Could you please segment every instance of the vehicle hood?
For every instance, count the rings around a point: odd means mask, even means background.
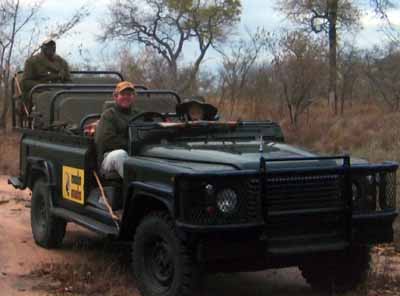
[[[318,155],[297,147],[281,143],[269,143],[264,145],[263,152],[259,152],[259,145],[235,144],[225,145],[209,143],[189,143],[184,145],[167,145],[161,146],[159,145],[149,146],[142,150],[140,155],[144,157],[156,158],[160,161],[166,161],[179,166],[184,166],[193,170],[197,170],[201,171],[208,170],[240,170],[253,169],[258,170],[260,166],[260,157],[262,156],[266,159],[302,158],[303,157],[314,157]],[[282,168],[299,167],[299,161],[276,161],[272,162],[267,162],[267,166],[271,168],[277,167]],[[325,166],[330,164],[336,166],[336,162],[331,160],[316,160],[314,161],[301,162],[303,167],[314,167]]]

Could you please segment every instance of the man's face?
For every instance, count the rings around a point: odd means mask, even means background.
[[[189,108],[188,110],[188,114],[191,120],[194,121],[203,120],[204,115],[204,111],[202,107],[201,106],[196,104],[192,104]]]
[[[120,92],[116,94],[114,94],[114,98],[116,102],[116,104],[123,108],[127,109],[130,108],[135,99],[135,94],[133,89],[125,89]]]
[[[46,57],[51,59],[52,58],[54,57],[56,50],[56,44],[52,42],[49,43],[42,46],[42,51]]]

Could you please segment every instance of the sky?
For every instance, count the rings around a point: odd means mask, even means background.
[[[70,35],[62,38],[57,42],[57,52],[62,56],[76,63],[80,63],[83,59],[78,50],[81,47],[83,57],[88,57],[92,59],[103,58],[109,54],[115,46],[112,44],[103,44],[98,42],[97,39],[101,32],[101,22],[106,18],[107,8],[110,4],[115,2],[115,0],[98,0],[87,2],[80,0],[70,0],[66,1],[52,0],[44,0],[41,9],[41,15],[49,18],[51,22],[62,22],[68,20],[71,15],[86,2],[89,8],[90,16],[85,18],[72,32]],[[242,12],[241,21],[237,30],[238,35],[245,35],[246,31],[255,32],[258,27],[262,27],[271,32],[275,31],[284,26],[289,25],[284,16],[274,9],[275,1],[263,0],[242,0]],[[362,29],[356,37],[350,34],[345,35],[345,39],[356,44],[362,48],[371,48],[377,44],[382,44],[386,38],[380,30],[381,21],[372,14],[372,13],[362,15],[361,22]],[[396,9],[392,9],[388,14],[393,25],[400,29],[400,8]],[[207,57],[206,63],[214,63],[217,58],[217,53],[210,52]],[[189,58],[194,54],[190,46],[185,53],[185,58]],[[25,6],[38,0],[20,0]],[[37,39],[42,40],[47,36],[43,35]]]

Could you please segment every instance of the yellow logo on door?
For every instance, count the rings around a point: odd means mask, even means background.
[[[63,166],[62,171],[63,176],[62,179],[62,186],[63,198],[80,204],[84,204],[84,170],[67,166]]]

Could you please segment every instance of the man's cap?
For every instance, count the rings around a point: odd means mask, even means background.
[[[51,38],[49,38],[45,39],[42,43],[42,46],[48,45],[52,43],[55,44],[56,44],[55,40]]]
[[[176,112],[178,115],[182,115],[187,114],[189,107],[193,105],[194,104],[198,105],[202,107],[204,111],[204,119],[207,120],[213,120],[218,111],[217,108],[210,104],[206,104],[204,97],[200,96],[194,96],[186,98],[185,98],[182,103],[177,105],[176,108]]]
[[[131,90],[135,91],[134,83],[133,85],[131,82],[126,81],[122,81],[117,84],[115,88],[114,93],[119,93],[123,91],[124,90],[129,89],[133,89]]]

